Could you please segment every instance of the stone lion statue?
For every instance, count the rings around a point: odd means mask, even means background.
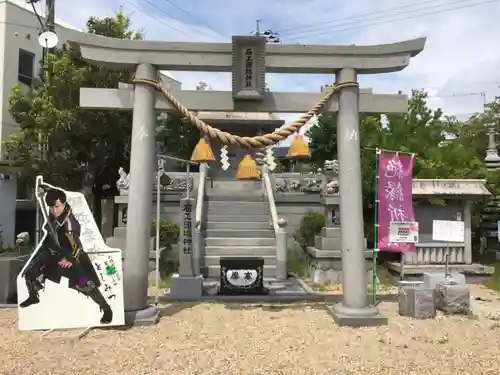
[[[325,182],[323,194],[328,195],[334,195],[339,193],[339,180],[338,182],[339,165],[337,160],[326,160],[324,164],[324,168]]]
[[[123,190],[127,190],[129,186],[130,180],[130,173],[128,176],[127,174],[121,166],[118,171],[119,178],[116,183],[116,185],[119,191]]]

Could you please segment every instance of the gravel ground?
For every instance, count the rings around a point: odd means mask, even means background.
[[[497,357],[500,344],[500,296],[477,286],[472,286],[474,296],[483,298],[475,303],[476,317],[438,316],[435,320],[421,321],[398,316],[396,303],[385,302],[380,305],[380,310],[391,318],[387,327],[353,329],[336,326],[321,304],[261,305],[215,304],[174,304],[166,306],[160,322],[157,326],[124,330],[94,330],[79,342],[55,333],[42,340],[37,332],[18,333],[15,310],[0,310],[0,332],[2,351],[0,357],[0,374],[16,375],[101,374],[109,375],[162,374],[188,375],[233,374],[237,375],[258,374],[274,375],[283,374],[330,374],[337,369],[339,375],[357,374],[413,374],[496,375],[500,373],[500,363]]]

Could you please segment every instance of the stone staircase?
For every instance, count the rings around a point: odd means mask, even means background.
[[[260,257],[264,259],[264,277],[275,277],[276,267],[276,239],[270,224],[269,204],[260,191],[260,183],[234,181],[234,183],[227,183],[211,188],[205,201],[206,209],[206,218],[204,228],[204,238],[205,250],[204,263],[202,267],[202,275],[209,278],[218,278],[220,274],[219,262],[221,257]]]
[[[221,257],[259,257],[264,259],[264,277],[274,278],[276,274],[276,239],[270,223],[269,203],[262,193],[261,182],[240,181],[234,180],[224,181],[218,180],[209,185],[204,203],[203,247],[204,256],[201,262],[201,272],[205,278],[219,279],[220,275],[220,267],[219,262]],[[106,240],[106,244],[111,247],[123,249],[125,255],[126,231],[126,226],[114,228],[114,235]],[[153,268],[155,256],[155,237],[150,237],[150,261]]]

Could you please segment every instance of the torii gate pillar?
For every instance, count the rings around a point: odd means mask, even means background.
[[[136,84],[134,91],[134,102],[130,166],[130,178],[126,240],[126,249],[124,259],[124,273],[123,271],[125,316],[127,324],[143,325],[155,323],[158,316],[157,309],[148,305],[148,278],[143,276],[148,274],[149,258],[142,249],[149,249],[149,242],[151,226],[154,172],[155,168],[155,141],[156,133],[155,129],[156,119],[155,103],[156,93],[154,87],[142,84]],[[136,69],[136,77],[154,80],[157,75],[156,68],[150,64],[139,64]]]
[[[379,314],[378,309],[367,304],[367,285],[365,265],[365,247],[363,217],[360,144],[359,127],[359,87],[347,87],[342,89],[339,94],[339,108],[337,126],[337,142],[339,166],[340,214],[340,222],[345,224],[340,226],[342,251],[343,289],[343,301],[336,305],[327,307],[337,324],[349,326],[370,326],[387,324],[387,318]],[[336,73],[336,84],[357,81],[357,74],[354,68],[344,68]]]

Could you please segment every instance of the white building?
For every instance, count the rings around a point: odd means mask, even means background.
[[[28,89],[39,71],[43,52],[38,42],[38,37],[40,30],[40,24],[30,5],[24,0],[0,0],[0,115],[0,156],[2,152],[2,142],[9,140],[12,133],[16,132],[19,128],[10,115],[9,110],[9,99],[12,87],[17,84],[24,86]],[[57,19],[56,31],[63,42],[66,28],[75,28]]]
[[[6,173],[5,166],[2,166],[1,160],[3,154],[2,143],[9,140],[12,134],[19,131],[19,127],[15,122],[9,112],[9,99],[13,85],[19,84],[27,90],[29,90],[34,80],[38,76],[43,55],[43,51],[38,41],[41,25],[30,4],[26,4],[26,0],[0,0],[0,140],[0,173]],[[25,186],[18,186],[17,193],[17,205],[15,201],[16,197],[15,178],[7,181],[0,181],[0,224],[4,244],[12,246],[16,232],[29,231],[34,239],[34,203],[31,192],[25,190]],[[56,17],[56,30],[61,46],[65,41],[69,29],[80,30]],[[176,81],[169,73],[165,72],[162,81],[173,89],[180,89],[180,82]],[[12,215],[12,207],[17,207],[16,214]]]
[[[38,75],[43,55],[43,51],[38,41],[38,36],[41,30],[39,22],[30,4],[26,4],[26,0],[0,0],[0,119],[0,160],[2,153],[2,142],[9,141],[11,133],[16,133],[19,129],[9,112],[9,99],[12,87],[17,84],[21,84],[28,90],[34,79]],[[80,30],[56,17],[56,32],[59,38],[60,44],[66,42],[67,29]],[[173,89],[180,89],[181,84],[166,71],[163,75],[163,82]]]

